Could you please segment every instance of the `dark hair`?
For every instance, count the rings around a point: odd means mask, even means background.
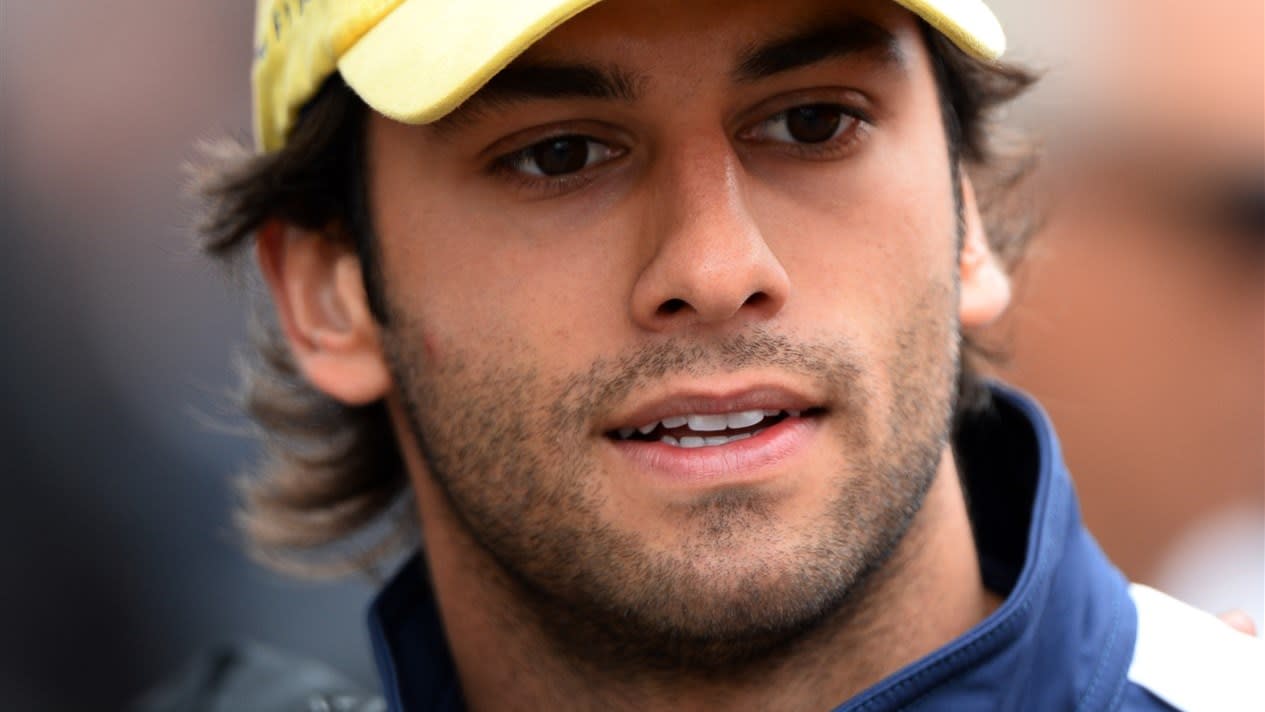
[[[384,405],[345,406],[311,387],[297,369],[266,298],[257,298],[253,311],[250,352],[242,361],[241,405],[255,423],[266,450],[260,468],[240,481],[244,503],[237,518],[255,556],[278,568],[307,575],[335,575],[352,571],[374,571],[377,564],[417,540],[408,480]],[[237,141],[226,140],[204,146],[202,162],[193,168],[193,189],[204,209],[196,226],[204,251],[228,264],[242,255],[258,227],[275,218],[356,246],[372,311],[379,321],[386,322],[378,255],[367,198],[365,155],[365,105],[335,73],[304,108],[283,149],[261,156]],[[1026,90],[1035,76],[1018,66],[975,60],[924,24],[949,146],[955,192],[960,196],[957,166],[964,166],[975,185],[991,246],[1009,269],[1020,258],[1032,224],[1005,199],[1030,166],[1032,150],[1016,141],[1001,146],[991,121],[993,110]],[[976,361],[989,355],[964,333],[956,416],[979,406],[986,392],[978,383]]]
[[[1008,134],[996,123],[995,111],[1020,95],[1037,81],[1036,73],[1017,64],[980,61],[963,52],[941,34],[923,23],[922,27],[939,96],[941,114],[948,146],[954,194],[961,211],[960,167],[965,168],[974,186],[990,248],[1008,272],[1012,272],[1025,252],[1030,237],[1038,226],[1039,214],[1018,188],[1035,166],[1037,152],[1033,144],[1019,133]],[[986,406],[988,393],[980,378],[980,365],[1003,355],[998,350],[967,331],[962,332],[962,356],[955,413],[955,428],[962,416]]]

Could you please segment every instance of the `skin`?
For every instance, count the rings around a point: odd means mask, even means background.
[[[386,399],[416,494],[433,586],[468,703],[475,709],[730,707],[745,709],[823,708],[840,702],[966,631],[998,604],[983,587],[947,434],[959,328],[988,324],[1009,302],[1009,286],[985,244],[970,181],[964,181],[961,236],[934,82],[914,17],[889,3],[784,2],[631,3],[612,0],[574,18],[529,49],[520,62],[575,62],[618,67],[639,77],[637,99],[564,98],[514,102],[440,126],[406,126],[375,115],[369,125],[370,195],[390,316],[380,324],[369,313],[356,256],[342,244],[274,221],[260,235],[258,255],[296,359],[312,384],[347,404]],[[806,402],[814,412],[797,420],[794,446],[773,461],[665,477],[608,436],[664,397],[707,398],[762,389]],[[834,57],[755,81],[735,82],[732,69],[744,49],[842,16],[863,17],[893,34],[899,63],[879,61],[873,53]],[[592,137],[592,164],[560,181],[533,177],[521,150],[557,135]],[[819,103],[861,108],[868,118],[809,148],[785,135],[784,111]]]

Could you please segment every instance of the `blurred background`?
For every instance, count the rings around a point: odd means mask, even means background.
[[[1214,612],[1243,607],[1261,626],[1265,608],[1265,4],[1257,0],[1211,0],[1194,5],[1176,0],[1066,0],[1056,3],[997,2],[1015,43],[1014,57],[1047,69],[1046,82],[1014,110],[1013,119],[1044,139],[1046,154],[1031,186],[1047,218],[1015,278],[1016,302],[990,336],[1010,356],[997,373],[1034,394],[1049,412],[1060,435],[1089,528],[1126,575]]]
[[[366,583],[312,584],[284,579],[247,562],[231,528],[232,478],[255,453],[225,395],[235,383],[230,362],[243,339],[244,299],[235,286],[192,251],[182,169],[199,138],[248,134],[251,2],[0,1],[0,309],[5,338],[0,353],[0,437],[8,486],[0,519],[0,554],[7,570],[0,609],[0,698],[10,710],[114,709],[177,668],[193,651],[217,641],[248,638],[323,660],[367,686],[374,680],[362,620],[371,589]],[[992,0],[1011,36],[1011,57],[1048,69],[1044,86],[1011,113],[1011,120],[1042,135],[1050,153],[1033,184],[1050,218],[1017,278],[1018,303],[990,336],[1012,354],[998,373],[1035,393],[1049,409],[1061,434],[1091,528],[1130,577],[1159,587],[1209,610],[1243,607],[1262,625],[1265,608],[1265,167],[1265,6],[1257,0],[1204,0],[1196,13],[1177,1]]]
[[[0,527],[0,547],[6,571],[0,608],[0,706],[15,710],[113,709],[173,671],[199,647],[225,640],[254,639],[321,659],[365,684],[373,680],[362,612],[372,591],[364,584],[318,585],[284,579],[248,562],[231,529],[232,478],[253,456],[254,444],[225,430],[243,424],[226,406],[235,381],[230,360],[243,339],[244,300],[233,283],[193,252],[189,230],[193,206],[182,198],[183,168],[199,138],[249,134],[249,71],[254,6],[249,2],[0,0],[0,229],[5,249],[0,265],[0,312],[5,336],[0,354],[0,439],[6,483]]]

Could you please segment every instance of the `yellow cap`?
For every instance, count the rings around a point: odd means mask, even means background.
[[[254,134],[260,151],[281,149],[301,107],[312,98],[328,76],[337,71],[371,108],[398,121],[415,124],[434,122],[461,104],[501,69],[548,32],[600,0],[258,0],[255,61],[253,70]],[[918,15],[969,54],[988,61],[1003,54],[1006,40],[999,22],[982,0],[893,0]]]

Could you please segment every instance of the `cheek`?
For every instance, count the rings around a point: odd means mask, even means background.
[[[854,328],[863,328],[872,334],[887,331],[894,320],[908,314],[929,284],[952,284],[956,267],[956,214],[946,156],[932,161],[929,156],[943,156],[943,143],[924,139],[922,150],[898,146],[903,137],[888,137],[857,164],[845,166],[796,187],[796,191],[769,192],[761,199],[760,220],[767,240],[784,265],[801,300],[792,307],[810,311],[804,317],[819,324],[844,320]]]
[[[421,141],[405,127],[383,120],[371,125],[370,140],[375,142],[370,155],[376,157],[370,189],[384,285],[393,320],[421,337],[419,348],[429,358],[444,360],[477,338],[488,345],[508,335],[516,323],[522,323],[519,295],[526,291],[524,284],[540,267],[520,258],[525,252],[504,249],[507,245],[530,243],[530,237],[502,212],[488,206],[477,190],[471,190],[470,179],[444,167],[453,162],[445,159],[441,149]],[[437,153],[437,157],[422,155],[418,144]]]
[[[550,365],[573,368],[587,366],[593,353],[609,341],[627,308],[619,299],[624,280],[610,256],[611,250],[590,236],[550,223],[511,219],[506,213],[463,201],[450,190],[443,201],[413,202],[380,219],[379,235],[385,236],[381,250],[388,301],[414,332],[422,334],[425,353],[437,363],[457,352],[509,353],[546,351],[557,355]]]
[[[445,361],[449,350],[443,346],[440,339],[428,329],[423,328],[420,333],[420,341],[422,349],[422,354],[427,363],[441,363]]]

